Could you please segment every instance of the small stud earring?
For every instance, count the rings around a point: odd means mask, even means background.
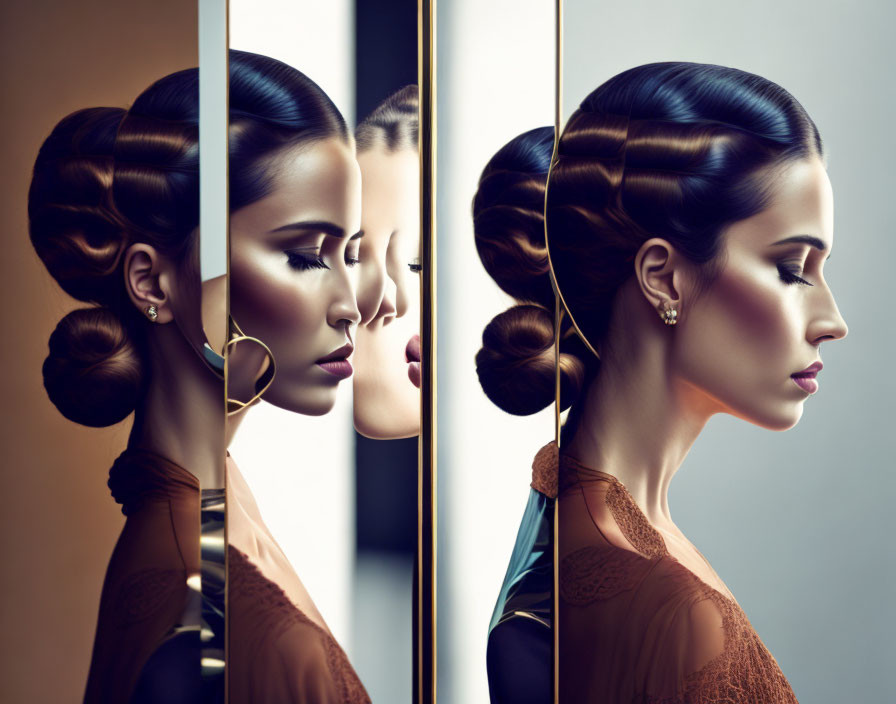
[[[675,325],[677,322],[678,313],[676,308],[670,306],[660,313],[661,319],[662,317],[664,323],[669,326]]]
[[[145,308],[145,313],[148,318],[153,322],[157,321],[158,316],[158,312],[157,307],[153,304],[151,304]]]

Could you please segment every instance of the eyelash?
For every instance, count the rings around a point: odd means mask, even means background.
[[[286,251],[287,261],[288,265],[294,269],[301,271],[316,269],[330,269],[318,254],[304,253],[293,251]]]
[[[801,277],[797,272],[800,272],[799,268],[795,268],[795,270],[789,268],[784,264],[778,264],[777,266],[781,280],[786,284],[793,284],[798,283],[809,286],[814,285]]]
[[[299,271],[304,271],[314,269],[330,269],[318,253],[312,254],[293,251],[285,251],[287,258],[287,262],[289,266]],[[360,261],[358,258],[347,255],[345,262],[348,267],[355,267]]]
[[[418,273],[422,272],[422,265],[419,258],[415,256],[408,265],[409,269],[414,273]]]

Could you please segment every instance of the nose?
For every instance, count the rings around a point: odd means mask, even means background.
[[[816,314],[812,319],[807,331],[807,338],[809,342],[816,345],[825,340],[836,340],[844,338],[848,333],[848,327],[837,306],[832,293],[825,284],[823,289],[819,291],[821,297]]]
[[[373,321],[381,321],[384,325],[396,317],[397,311],[396,301],[397,295],[397,288],[395,282],[387,275],[384,279],[383,293]]]
[[[392,318],[396,315],[396,288],[394,282],[387,274],[384,253],[372,253],[367,261],[362,264],[361,277],[361,283],[359,289],[358,303],[361,314],[361,323],[366,325],[376,320]]]
[[[334,282],[334,287],[331,300],[327,310],[327,323],[333,327],[339,327],[344,326],[348,327],[361,321],[361,314],[359,310],[355,288],[347,270],[343,267],[336,270],[341,273]]]
[[[402,317],[407,313],[409,306],[409,296],[408,285],[406,281],[406,277],[401,276],[401,272],[396,274],[394,281],[394,305],[396,317]],[[401,263],[398,267],[407,267],[407,264]]]

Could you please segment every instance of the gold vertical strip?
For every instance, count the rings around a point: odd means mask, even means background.
[[[229,619],[229,572],[230,566],[229,547],[229,489],[226,469],[227,449],[229,434],[227,426],[228,420],[228,403],[227,375],[228,365],[225,357],[225,389],[223,403],[223,412],[224,434],[222,464],[224,468],[224,554],[225,581],[224,588],[224,631],[225,635],[224,704],[230,704],[229,680]],[[229,205],[229,174],[230,170],[229,137],[229,91],[230,87],[229,58],[230,39],[229,30],[229,18],[230,0],[224,0],[225,22],[225,41],[224,58],[226,70],[226,114],[227,130],[224,147],[227,157],[225,164],[226,174],[225,205],[227,212],[225,235],[227,258],[227,273],[225,291],[226,330],[229,337],[230,305],[230,257],[231,247]],[[224,354],[229,352],[225,347]]]
[[[559,641],[559,495],[554,502],[552,533],[553,552],[553,613],[552,624],[553,646],[552,650],[553,668],[553,703],[559,704],[560,670]],[[556,162],[561,125],[562,101],[562,50],[563,28],[563,0],[556,0],[555,9],[555,94],[554,145],[551,163]],[[560,355],[560,331],[563,318],[563,309],[558,287],[551,268],[551,275],[555,294],[555,439],[559,450],[560,444],[561,418],[560,394],[561,390]],[[547,213],[545,209],[545,241],[547,247]],[[545,189],[545,202],[547,206],[548,187]]]
[[[419,704],[435,704],[437,675],[436,668],[436,568],[437,564],[436,543],[437,530],[436,411],[437,390],[436,347],[436,229],[435,224],[436,142],[435,0],[418,0],[418,80],[420,99],[419,123],[421,250],[421,356],[422,360],[421,399],[421,430],[418,445],[418,511],[417,542],[415,675],[416,689],[413,700]]]
[[[221,403],[220,464],[218,468],[222,482],[210,489],[201,487],[199,520],[200,589],[200,668],[203,690],[216,693],[214,697],[215,704],[227,702],[227,544],[226,459],[227,390],[228,380],[225,348],[224,387]],[[228,49],[229,43],[229,0],[201,0],[197,4],[200,54],[199,59],[200,94],[205,94],[207,99],[200,98],[200,130],[212,123],[211,138],[223,140],[211,145],[214,153],[228,155],[227,127],[228,123],[229,83]],[[211,225],[200,218],[200,231],[223,245],[225,256],[225,319],[223,324],[226,331],[229,312],[229,210],[228,159],[224,158],[223,193],[212,193],[215,207],[223,216],[223,233],[215,231],[216,224]],[[201,86],[210,79],[214,96],[223,97],[223,116],[217,112],[222,106],[216,101],[208,102],[208,94]],[[200,158],[200,171],[210,168],[208,159],[203,160],[206,141],[201,139]],[[223,633],[209,624],[218,622],[218,613],[223,620]],[[220,68],[223,61],[223,76],[214,68]],[[224,637],[219,650],[217,637]],[[208,121],[209,107],[213,119]],[[224,698],[215,696],[220,690]],[[218,688],[223,677],[223,689]],[[206,696],[211,702],[213,694]]]

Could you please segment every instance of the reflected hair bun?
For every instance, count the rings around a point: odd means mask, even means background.
[[[478,253],[485,269],[500,287],[520,303],[496,316],[484,330],[482,347],[475,357],[480,386],[488,398],[504,411],[516,415],[529,415],[548,407],[555,400],[554,297],[544,233],[544,206],[546,182],[553,149],[554,131],[550,126],[524,132],[501,148],[490,160],[483,171],[473,203],[474,234]],[[586,368],[576,340],[568,339],[564,328],[559,363],[562,408],[569,406],[584,384]]]

